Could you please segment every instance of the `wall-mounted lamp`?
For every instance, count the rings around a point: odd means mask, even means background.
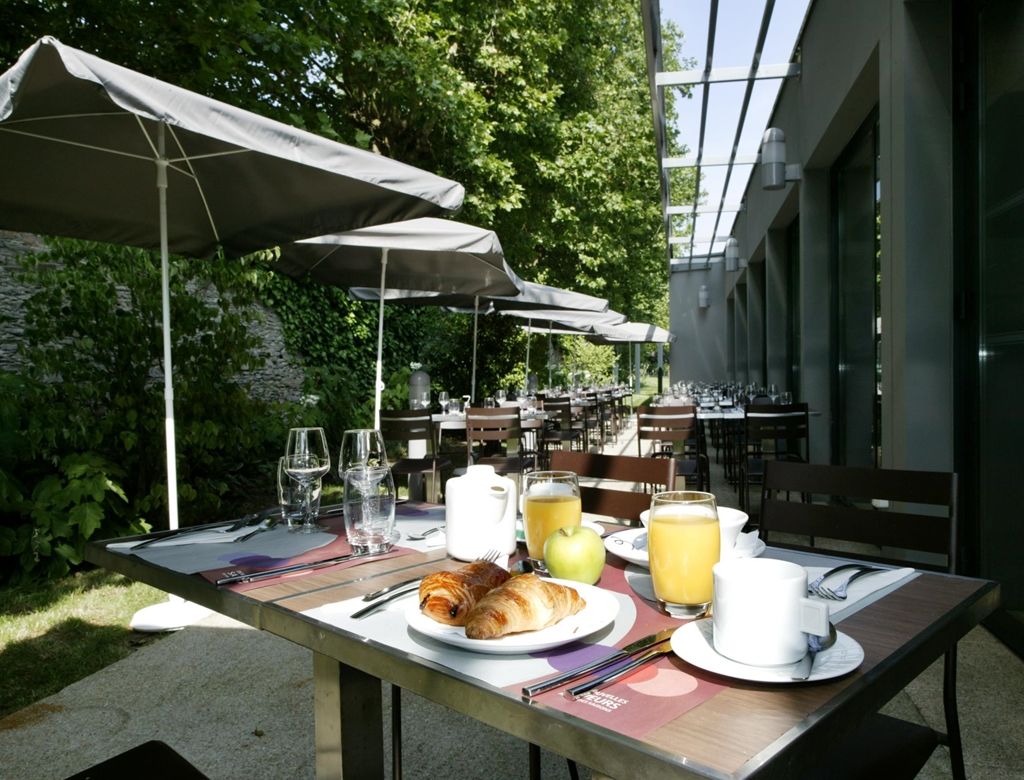
[[[737,271],[739,267],[746,267],[746,260],[739,257],[739,250],[737,238],[730,237],[727,242],[725,248],[725,257],[726,271]]]
[[[761,165],[762,187],[767,190],[776,190],[784,188],[787,182],[801,180],[801,166],[797,164],[786,164],[786,145],[784,132],[778,128],[768,128],[763,135],[761,150]]]
[[[707,285],[701,285],[698,294],[698,304],[700,308],[705,309],[709,307],[709,293]]]

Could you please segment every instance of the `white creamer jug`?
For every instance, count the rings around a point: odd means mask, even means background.
[[[515,520],[517,503],[515,481],[496,474],[494,468],[488,465],[470,465],[465,474],[448,480],[445,487],[447,553],[452,557],[461,560],[472,561],[492,549],[510,555],[515,552],[516,542]]]

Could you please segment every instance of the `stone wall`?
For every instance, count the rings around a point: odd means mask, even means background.
[[[24,304],[32,292],[31,288],[16,279],[19,256],[44,249],[44,243],[36,236],[29,234],[0,231],[0,370],[16,372],[22,367],[18,352],[24,334]],[[257,307],[252,310],[249,327],[259,340],[261,345],[257,352],[265,359],[265,367],[245,373],[240,380],[250,388],[251,396],[266,401],[301,400],[302,368],[286,351],[281,321],[273,311],[264,307]]]

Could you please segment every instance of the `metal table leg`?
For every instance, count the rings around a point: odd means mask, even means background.
[[[384,776],[384,762],[381,685],[378,679],[322,654],[313,652],[316,776],[320,780],[348,777],[353,778],[380,777]]]

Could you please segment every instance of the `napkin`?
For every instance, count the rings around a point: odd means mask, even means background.
[[[842,601],[829,600],[808,594],[811,599],[828,605],[831,616],[865,600],[873,594],[915,574],[915,570],[909,567],[892,569],[879,572],[859,578],[850,585],[847,591],[847,598]],[[832,567],[825,567],[805,566],[809,583]],[[837,586],[843,582],[845,577],[849,577],[854,572],[844,572],[833,577],[826,583]]]
[[[740,533],[735,541],[733,549],[733,557],[751,557],[754,551],[758,541],[759,535],[757,531]]]
[[[186,530],[162,540],[148,544],[145,549],[155,549],[185,545],[231,543],[251,533],[257,529],[253,526],[246,526],[232,531],[229,526],[199,531],[190,531]],[[129,550],[142,542],[138,540],[125,542],[117,542],[107,545],[112,549]]]

